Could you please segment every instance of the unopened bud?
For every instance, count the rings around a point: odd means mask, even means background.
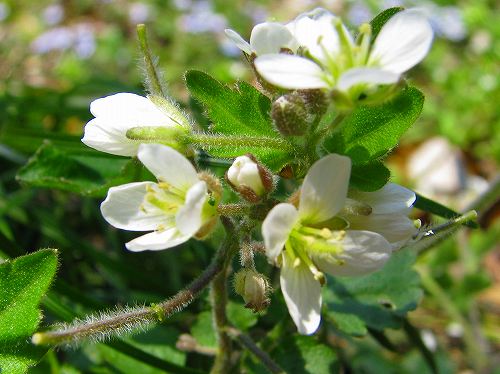
[[[274,187],[272,173],[260,164],[250,153],[246,155],[237,157],[226,173],[226,179],[232,188],[239,193],[242,197],[251,202],[256,202],[260,201],[262,196],[272,191]]]
[[[270,302],[268,296],[270,289],[268,280],[261,274],[251,269],[244,268],[235,274],[234,283],[235,292],[244,298],[245,303],[245,307],[252,310],[254,312],[262,311],[268,307]]]
[[[315,115],[323,115],[326,111],[328,107],[328,102],[327,97],[324,92],[318,89],[310,89],[306,90],[302,90],[296,91],[304,101],[308,112]]]
[[[304,134],[307,129],[308,123],[308,115],[304,99],[299,94],[293,93],[295,94],[287,94],[280,97],[272,104],[271,115],[276,127],[281,134],[285,136],[299,136]]]

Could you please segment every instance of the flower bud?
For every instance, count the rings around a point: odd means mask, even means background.
[[[233,189],[239,193],[242,197],[251,202],[258,202],[262,196],[270,192],[274,188],[272,174],[259,163],[250,153],[246,155],[237,157],[226,173],[226,179]]]
[[[234,286],[236,293],[243,297],[246,304],[245,307],[250,309],[254,312],[258,312],[263,310],[268,307],[270,301],[268,297],[268,294],[270,290],[268,280],[261,274],[252,269],[243,268],[235,275],[234,282]]]
[[[308,112],[311,114],[321,116],[326,112],[328,106],[328,102],[327,97],[324,92],[318,89],[309,89],[305,90],[301,90],[297,91],[297,92],[304,101]]]
[[[272,104],[271,115],[274,121],[275,126],[282,135],[287,136],[299,136],[304,134],[307,129],[308,124],[307,120],[308,116],[304,99],[299,94],[287,94],[280,97]]]

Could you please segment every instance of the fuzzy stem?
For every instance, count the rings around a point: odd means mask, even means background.
[[[186,138],[186,142],[191,144],[209,148],[212,147],[228,146],[237,147],[255,147],[279,149],[291,152],[293,148],[290,143],[285,140],[280,138],[276,138],[256,136],[236,136],[214,135],[198,133],[188,135]]]
[[[146,28],[144,24],[137,24],[137,32],[139,43],[143,58],[146,72],[146,84],[151,94],[160,96],[167,97],[167,93],[165,92],[161,83],[160,76],[150,50],[147,37]]]
[[[284,374],[285,372],[278,364],[274,362],[268,354],[257,346],[255,342],[247,335],[236,329],[231,327],[227,327],[226,330],[230,337],[237,341],[241,345],[246,348],[259,359],[266,368],[272,373]]]
[[[226,237],[222,245],[227,250],[227,254],[223,263],[221,271],[217,275],[212,281],[210,294],[213,311],[213,321],[216,332],[216,336],[218,345],[217,354],[210,374],[225,374],[230,372],[230,361],[232,349],[232,343],[230,338],[225,329],[228,322],[226,313],[227,297],[227,277],[230,263],[234,254],[238,247],[238,241],[232,224],[226,218]]]
[[[118,334],[125,329],[143,328],[154,323],[162,321],[175,313],[180,311],[189,305],[199,294],[222,270],[227,268],[227,258],[232,256],[233,247],[228,245],[226,240],[216,254],[211,263],[198,278],[197,278],[186,288],[180,291],[171,298],[161,303],[148,307],[133,308],[123,312],[118,312],[92,322],[87,322],[76,323],[72,326],[56,330],[35,333],[32,338],[33,344],[54,345],[77,343],[83,340],[90,339],[100,340],[103,337],[107,337]]]
[[[243,215],[247,214],[249,210],[247,206],[240,204],[236,203],[232,203],[230,204],[220,204],[217,208],[218,213],[224,216]]]

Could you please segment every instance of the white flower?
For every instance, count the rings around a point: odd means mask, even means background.
[[[262,195],[266,190],[261,178],[258,165],[249,156],[238,156],[235,160],[227,172],[227,177],[231,184],[237,188],[244,187],[249,188],[258,196]]]
[[[335,217],[344,206],[346,199],[351,167],[350,159],[343,156],[331,154],[317,161],[310,169],[305,178],[301,188],[298,209],[291,204],[283,203],[276,205],[269,213],[261,226],[267,255],[270,260],[281,264],[280,284],[291,316],[301,334],[313,334],[320,324],[321,294],[321,285],[324,281],[323,272],[341,276],[361,275],[377,270],[388,260],[391,252],[391,245],[381,234],[363,230],[346,230],[345,220]]]
[[[339,19],[323,10],[317,10],[312,13],[301,15],[295,21],[288,25],[299,44],[307,50],[304,56],[269,53],[256,58],[255,65],[258,73],[271,84],[288,89],[334,89],[345,92],[356,86],[365,86],[393,84],[400,80],[400,75],[420,62],[429,51],[433,37],[432,29],[425,16],[416,10],[407,10],[397,13],[384,25],[373,44],[370,46],[371,32],[369,25],[363,25],[360,29],[360,35],[355,43],[353,38]]]
[[[179,245],[195,235],[204,225],[214,218],[216,211],[216,203],[211,199],[205,182],[200,180],[193,166],[183,155],[167,146],[156,144],[141,144],[138,151],[138,159],[158,178],[158,183],[150,182],[136,182],[110,188],[107,197],[101,205],[101,212],[106,221],[117,228],[132,231],[152,231],[125,244],[130,251],[161,250]]]
[[[145,141],[129,139],[126,135],[128,130],[138,127],[149,127],[167,129],[171,130],[172,134],[189,131],[189,124],[178,109],[173,104],[165,102],[168,112],[153,103],[151,99],[130,93],[120,93],[101,98],[93,101],[90,106],[90,112],[96,117],[86,124],[84,136],[82,142],[97,150],[117,155],[128,156],[136,156],[139,145]],[[174,146],[175,142],[169,145]]]
[[[273,22],[264,22],[255,26],[251,32],[250,43],[246,42],[240,35],[233,30],[229,29],[225,30],[226,35],[244,52],[249,55],[256,54],[257,56],[261,55],[280,52],[282,48],[288,49],[294,52],[298,49],[298,44],[291,32],[286,26]]]
[[[382,189],[371,192],[365,192],[357,191],[350,194],[351,198],[371,206],[371,214],[367,215],[359,214],[341,214],[349,223],[349,227],[353,229],[361,229],[376,232],[384,236],[391,245],[394,250],[398,249],[411,239],[417,231],[415,224],[408,216],[416,199],[415,192],[394,183],[387,183]]]

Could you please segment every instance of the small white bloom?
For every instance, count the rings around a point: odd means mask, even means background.
[[[298,208],[288,203],[278,204],[271,210],[261,226],[267,255],[270,260],[281,264],[280,284],[291,316],[301,334],[313,334],[317,329],[320,322],[321,296],[321,284],[324,280],[323,272],[342,276],[361,275],[377,270],[388,260],[391,252],[391,244],[381,235],[371,231],[346,229],[343,220],[336,217],[344,206],[346,199],[351,167],[351,160],[344,156],[331,154],[317,161],[310,169],[305,178],[301,188]]]
[[[250,43],[246,41],[237,33],[233,30],[229,29],[225,30],[226,35],[234,42],[236,46],[248,55],[256,54],[257,56],[266,54],[279,53],[282,48],[286,48],[294,52],[298,49],[298,43],[288,28],[285,26],[275,22],[265,22],[256,25],[251,32]]]
[[[390,244],[394,250],[398,249],[410,240],[417,231],[414,221],[407,217],[413,205],[416,200],[416,196],[414,192],[395,183],[387,183],[384,187],[376,191],[370,192],[364,192],[358,191],[350,193],[350,197],[371,207],[371,214],[367,215],[359,214],[342,214],[352,229],[372,231],[383,235]]]
[[[176,129],[180,131],[188,131],[188,123],[179,119],[179,111],[168,113],[164,110],[156,105],[148,98],[130,93],[119,93],[102,98],[93,101],[90,106],[90,112],[96,117],[88,122],[85,127],[85,131],[82,142],[90,147],[103,152],[124,156],[135,156],[141,141],[130,139],[126,136],[127,130],[137,127],[158,127]]]
[[[258,196],[262,195],[265,191],[264,183],[263,185],[257,162],[255,162],[247,156],[239,156],[234,161],[227,173],[227,177],[233,186],[237,188],[242,187],[246,187],[251,189]]]
[[[316,88],[333,89],[346,92],[355,86],[369,87],[375,85],[384,85],[396,83],[400,79],[400,75],[420,62],[428,52],[433,38],[432,28],[424,15],[415,10],[402,11],[393,16],[383,27],[372,45],[370,45],[371,32],[369,25],[360,26],[360,34],[355,44],[354,39],[339,19],[326,11],[321,9],[301,15],[287,26],[301,47],[306,49],[305,56],[277,54],[266,54],[256,58],[255,66],[259,74],[270,83],[283,88],[294,89]]]
[[[130,251],[160,250],[176,246],[188,240],[196,234],[202,226],[214,217],[216,213],[216,204],[211,203],[206,183],[200,180],[192,164],[180,153],[169,147],[157,144],[141,144],[138,151],[138,159],[158,178],[158,183],[152,182],[136,182],[110,188],[107,197],[101,205],[101,212],[106,221],[116,228],[132,231],[152,231],[125,244]]]

